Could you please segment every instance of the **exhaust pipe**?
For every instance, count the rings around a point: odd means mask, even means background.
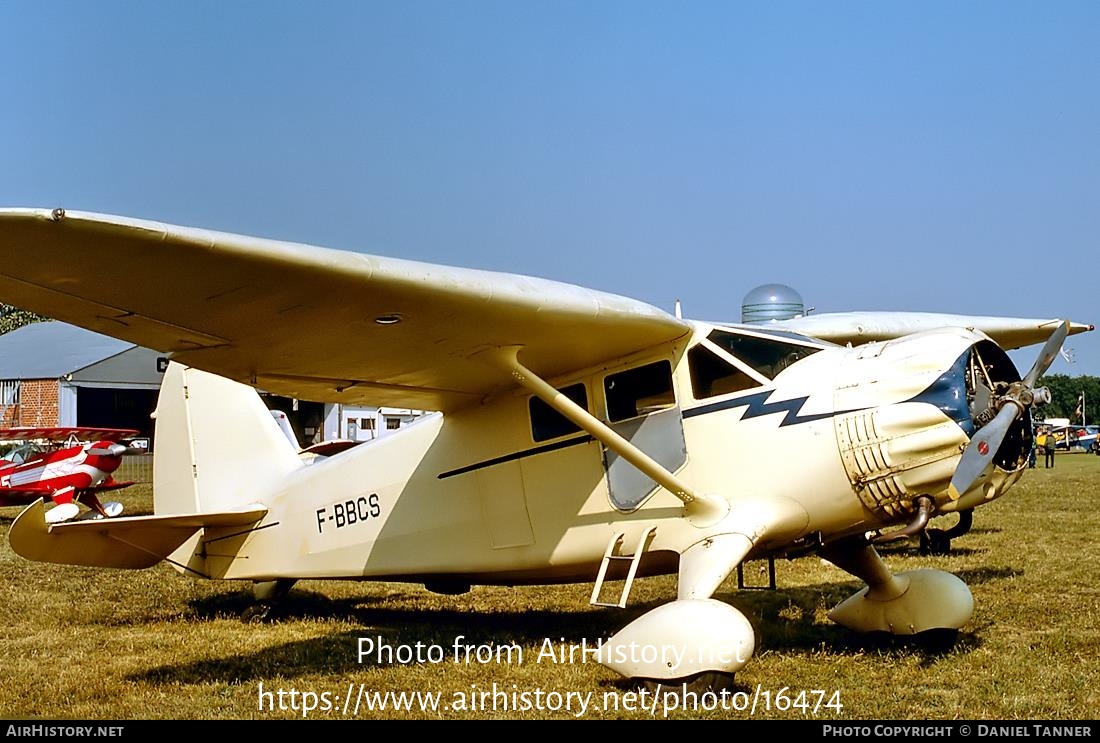
[[[935,511],[935,501],[927,495],[916,498],[917,512],[912,522],[906,526],[896,531],[878,536],[871,541],[875,544],[884,544],[909,538],[918,534],[924,530]]]

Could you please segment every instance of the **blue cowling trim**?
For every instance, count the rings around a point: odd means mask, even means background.
[[[930,404],[938,408],[959,425],[969,438],[976,430],[971,414],[966,385],[966,371],[971,349],[967,349],[946,372],[922,392],[912,398],[907,402],[922,402]]]

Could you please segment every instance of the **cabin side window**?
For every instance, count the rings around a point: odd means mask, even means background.
[[[676,402],[674,393],[671,364],[667,361],[660,361],[609,375],[604,380],[604,390],[609,422],[617,422],[645,415],[675,406]]]
[[[538,397],[530,397],[529,404],[533,439],[537,442],[556,438],[578,432],[582,429]],[[588,411],[588,402],[586,389],[584,383],[577,383],[557,390],[570,400]]]

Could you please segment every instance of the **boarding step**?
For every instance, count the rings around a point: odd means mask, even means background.
[[[626,555],[619,553],[625,536],[625,532],[618,532],[612,537],[607,546],[593,589],[590,599],[590,605],[624,608],[626,604],[642,556],[656,532],[656,526],[648,528],[641,536],[633,553]],[[601,596],[608,569],[612,561],[629,561],[629,566],[620,597],[614,602],[601,600]]]

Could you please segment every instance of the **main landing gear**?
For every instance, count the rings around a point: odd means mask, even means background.
[[[853,630],[864,632],[884,632],[895,635],[950,634],[963,626],[973,613],[973,598],[966,584],[954,575],[941,570],[923,569],[891,573],[872,546],[863,539],[854,537],[826,546],[822,554],[829,561],[864,581],[867,586],[834,608],[828,615],[830,619]]]

